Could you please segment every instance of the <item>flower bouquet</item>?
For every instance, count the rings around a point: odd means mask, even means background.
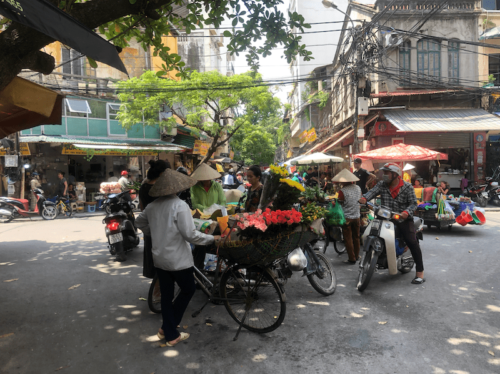
[[[271,165],[269,174],[265,180],[262,193],[261,198],[259,205],[259,209],[267,209],[273,201],[280,185],[280,179],[288,177],[288,172],[285,164],[283,167]]]
[[[261,238],[267,236],[272,236],[277,233],[284,231],[291,231],[302,221],[302,214],[294,209],[288,210],[283,210],[272,211],[268,208],[264,211],[259,209],[254,213],[247,213],[241,214],[237,220],[237,227],[240,229],[239,234],[240,237],[245,239],[252,238]],[[262,234],[267,232],[267,235]]]

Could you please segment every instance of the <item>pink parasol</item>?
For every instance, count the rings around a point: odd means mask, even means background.
[[[438,152],[422,147],[414,145],[408,145],[400,143],[400,144],[395,145],[382,148],[361,153],[353,156],[353,158],[360,158],[363,160],[369,160],[381,162],[398,161],[414,161],[437,160],[448,160],[448,154]]]

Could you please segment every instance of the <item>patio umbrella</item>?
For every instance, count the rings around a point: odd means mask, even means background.
[[[319,153],[314,153],[310,155],[305,156],[297,160],[293,160],[290,164],[297,165],[313,165],[333,163],[339,163],[345,161],[341,157],[333,156],[328,155],[324,153],[318,152]]]
[[[97,61],[102,62],[127,74],[126,69],[118,54],[116,47],[101,37],[86,26],[49,2],[44,0],[18,0],[14,1],[0,1],[0,14],[9,19],[36,30],[56,40]]]
[[[400,143],[400,144],[395,145],[382,148],[361,153],[353,156],[355,158],[360,158],[363,160],[369,160],[381,162],[390,162],[415,161],[438,160],[448,160],[448,154],[438,152],[422,147],[414,145],[408,145]]]
[[[297,160],[290,162],[294,165],[310,165],[327,164],[344,162],[344,160],[340,157],[335,156],[331,156],[321,152],[317,152],[319,153],[314,153],[310,155],[307,155]],[[320,174],[318,168],[318,179]]]

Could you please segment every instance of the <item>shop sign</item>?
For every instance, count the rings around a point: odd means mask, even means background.
[[[70,144],[63,144],[62,155],[78,155],[87,156],[88,153],[86,149],[77,148]],[[108,150],[102,153],[97,153],[101,156],[123,156],[125,150]],[[159,151],[143,151],[131,150],[134,156],[157,156]],[[89,145],[89,149],[92,147]]]
[[[314,142],[317,138],[317,134],[316,133],[315,128],[313,128],[308,132],[307,137],[307,141],[310,143]]]
[[[291,158],[293,155],[292,151],[290,150],[289,150],[286,157],[287,157],[287,159]]]
[[[224,169],[223,168],[220,164],[216,164],[217,171],[220,173],[224,173]]]
[[[298,168],[294,165],[295,166],[292,166],[289,168],[291,173],[295,173],[297,169]]]
[[[396,135],[398,129],[394,126],[388,121],[377,121],[375,125],[375,136],[383,136]]]
[[[194,144],[193,150],[193,154],[197,154],[202,156],[206,156],[210,147],[210,144],[208,143],[203,142],[200,140],[196,140]]]
[[[229,154],[229,157],[232,161],[234,158],[234,151],[231,150]]]
[[[28,143],[22,142],[20,144],[20,151],[21,155],[26,156],[31,155],[29,148]],[[0,156],[3,156],[7,154],[7,151],[4,149],[0,149]]]
[[[304,130],[299,136],[299,140],[301,145],[302,144],[306,142],[307,142],[308,131],[306,130]]]

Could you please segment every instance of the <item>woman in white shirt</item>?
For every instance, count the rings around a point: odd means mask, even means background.
[[[157,335],[161,339],[166,339],[167,346],[173,346],[189,337],[188,333],[178,332],[177,328],[188,305],[195,291],[195,285],[193,271],[194,261],[189,243],[200,245],[207,245],[214,242],[214,236],[204,234],[196,230],[188,205],[177,197],[177,193],[192,187],[198,181],[168,168],[158,179],[149,192],[150,196],[158,198],[147,206],[136,220],[136,226],[146,234],[152,236],[152,251],[154,264],[159,278],[161,293],[161,305],[163,320],[163,324]],[[180,293],[173,303],[175,282],[180,288]]]

